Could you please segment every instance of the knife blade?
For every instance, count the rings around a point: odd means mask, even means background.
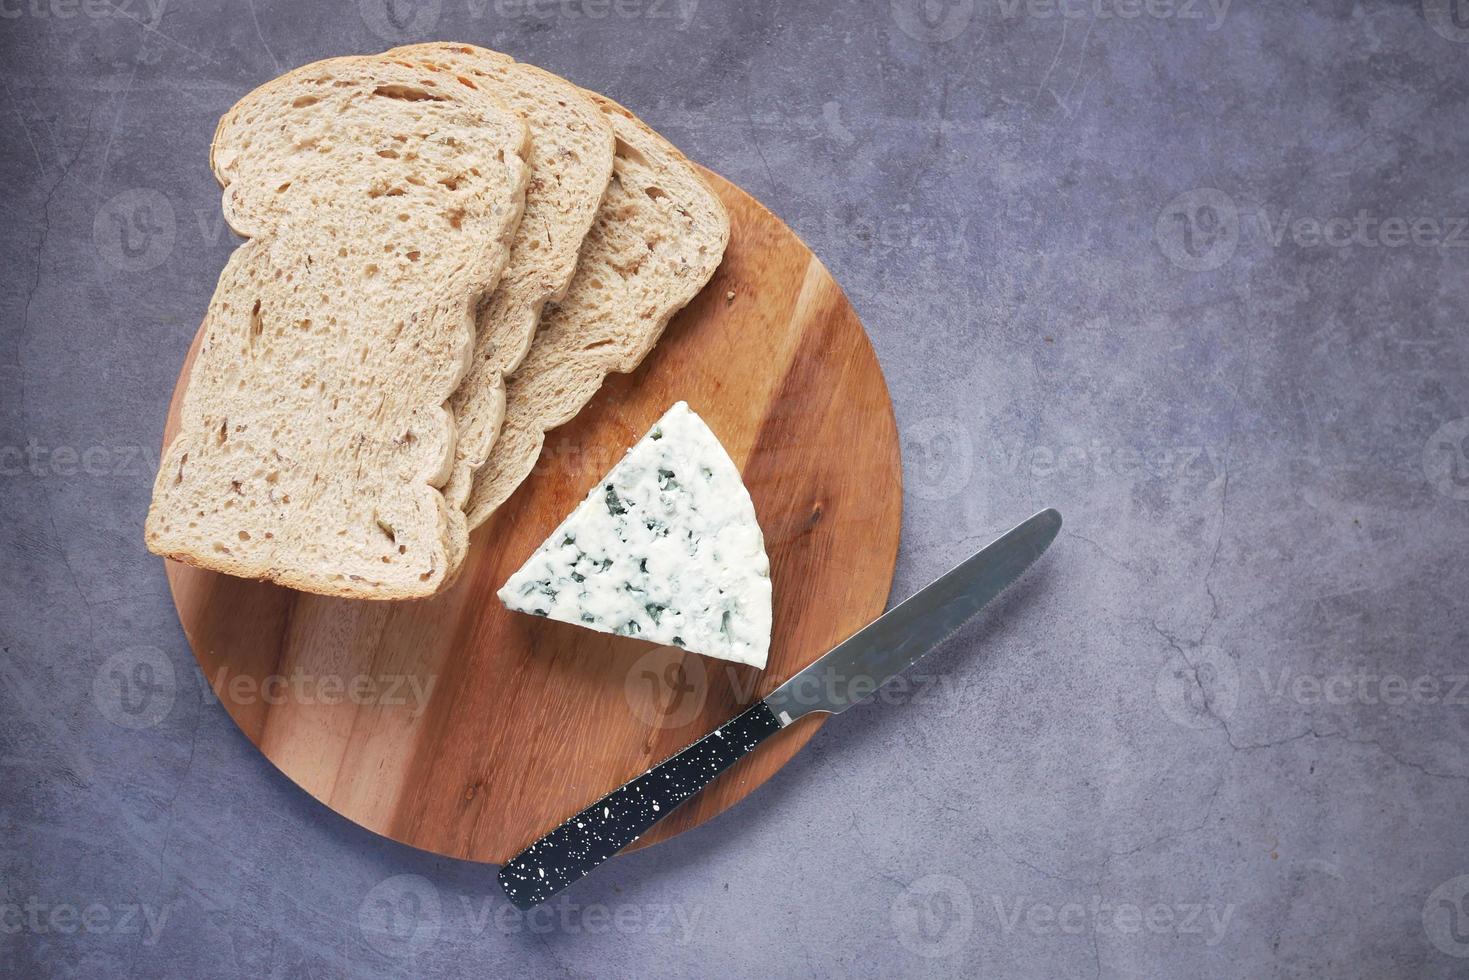
[[[812,712],[838,713],[872,695],[877,689],[948,638],[1021,575],[1052,542],[1061,528],[1061,515],[1054,509],[1045,509],[1014,528],[841,643],[763,698],[785,727]]]
[[[526,848],[503,867],[497,877],[512,904],[524,911],[555,895],[631,843],[766,738],[804,716],[816,712],[838,713],[873,694],[886,682],[948,638],[1017,579],[1048,547],[1061,528],[1061,514],[1047,508],[1014,528],[841,643],[739,715],[685,749],[598,800]]]

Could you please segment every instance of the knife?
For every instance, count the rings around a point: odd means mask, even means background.
[[[497,878],[513,905],[524,911],[560,892],[639,837],[766,738],[812,712],[835,714],[870,696],[887,681],[948,638],[1019,577],[1051,545],[1061,526],[1061,515],[1053,508],[1037,513],[841,643],[724,725],[581,811],[522,851],[501,869]]]

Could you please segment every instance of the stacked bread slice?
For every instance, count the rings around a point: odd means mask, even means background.
[[[547,430],[574,417],[611,371],[630,371],[647,355],[671,317],[713,276],[728,238],[728,219],[716,196],[682,154],[619,105],[504,55],[469,45],[440,43],[311,64],[256,88],[225,115],[215,136],[211,164],[224,189],[224,216],[247,241],[230,257],[211,301],[175,435],[162,460],[146,525],[147,546],[159,554],[230,574],[270,580],[306,591],[356,598],[398,599],[431,595],[452,583],[468,549],[468,530],[486,520],[530,473]]]

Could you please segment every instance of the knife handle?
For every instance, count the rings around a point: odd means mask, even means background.
[[[581,811],[529,846],[501,869],[497,878],[513,905],[525,911],[571,885],[628,845],[781,727],[780,721],[761,700],[719,728]]]

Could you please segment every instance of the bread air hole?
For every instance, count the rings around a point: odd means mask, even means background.
[[[659,187],[655,186],[649,186],[644,189],[644,193],[651,199],[656,200],[668,196],[666,191]]]
[[[428,101],[446,101],[446,97],[429,92],[424,88],[400,84],[385,84],[374,89],[373,96],[411,102]],[[425,83],[432,86],[432,81]]]
[[[648,161],[641,152],[619,138],[615,143],[615,157],[637,164],[647,165]]]

